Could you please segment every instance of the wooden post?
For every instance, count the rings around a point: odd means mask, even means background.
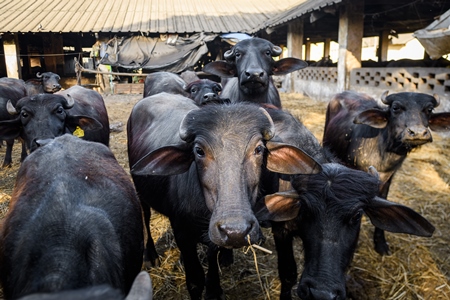
[[[293,57],[301,59],[302,57],[302,49],[304,36],[303,27],[303,20],[299,18],[289,23],[288,28],[287,39],[288,57]],[[287,84],[289,81],[289,86],[286,86],[286,91],[290,92],[294,92],[294,82],[295,76],[291,73],[286,76],[291,80],[284,80]]]
[[[305,43],[305,59],[306,61],[310,61],[311,59],[311,41],[307,40]]]
[[[330,56],[330,46],[331,40],[330,38],[326,38],[324,42],[324,48],[323,57],[326,58]]]
[[[350,83],[350,71],[354,68],[361,68],[361,54],[362,48],[363,28],[364,24],[363,22],[364,0],[358,1],[349,1],[344,5],[340,7],[339,26],[339,47],[338,70],[337,86],[339,91],[341,91],[349,89]]]
[[[20,62],[20,52],[19,47],[18,38],[17,34],[4,34],[2,37],[5,57],[5,61],[7,73],[7,77],[20,79],[22,77],[21,73]]]
[[[379,49],[378,62],[388,61],[388,57],[389,37],[389,30],[385,30],[383,31],[382,31],[379,37]]]

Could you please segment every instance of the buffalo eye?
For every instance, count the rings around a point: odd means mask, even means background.
[[[56,109],[56,113],[58,114],[62,114],[64,111],[65,110],[61,107],[59,107]]]
[[[201,148],[197,146],[195,148],[194,146],[194,151],[197,156],[197,157],[202,158],[205,156],[205,153],[202,148]]]
[[[361,210],[358,210],[351,218],[350,223],[353,224],[359,224],[359,223],[361,220],[363,214]]]
[[[434,108],[432,107],[428,107],[427,109],[426,107],[426,111],[429,115],[430,114],[432,113]]]
[[[268,56],[271,56],[271,52],[272,51],[268,50],[264,53]]]
[[[260,145],[256,147],[254,151],[254,154],[257,155],[262,155],[264,152],[264,146]]]
[[[29,114],[25,111],[22,111],[21,113],[21,117],[24,118],[28,118]]]
[[[395,104],[393,104],[392,107],[392,111],[395,113],[400,113],[401,109],[401,107],[399,105]]]
[[[198,88],[195,87],[191,88],[191,93],[197,93],[197,89]]]
[[[242,55],[241,54],[240,52],[236,52],[235,55],[236,58],[238,58]]]

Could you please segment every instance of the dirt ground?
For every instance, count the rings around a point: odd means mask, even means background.
[[[373,226],[364,218],[358,247],[347,277],[348,299],[450,299],[450,186],[450,139],[435,134],[433,143],[425,145],[411,153],[394,179],[389,196],[391,201],[396,201],[409,206],[424,215],[437,228],[432,238],[413,237],[408,235],[387,233],[387,238],[393,253],[389,256],[381,257],[373,249],[372,240]],[[278,299],[280,284],[277,277],[276,254],[269,230],[264,230],[267,240],[263,247],[273,251],[273,255],[250,249],[235,250],[235,264],[221,270],[221,282],[227,299]],[[149,269],[154,288],[154,299],[189,299],[184,280],[183,266],[179,261],[179,253],[174,242],[168,222],[164,216],[154,213],[151,221],[152,231],[162,262],[161,267]],[[111,125],[115,128],[111,133],[110,146],[117,159],[128,173],[129,169],[126,148],[126,123],[133,105],[140,99],[140,95],[104,95]],[[284,107],[303,120],[306,126],[321,140],[325,116],[326,102],[315,102],[298,94],[282,94],[282,102]],[[0,221],[5,215],[19,165],[20,146],[14,147],[13,167],[0,170]],[[296,247],[299,274],[301,274],[302,248],[299,240]],[[199,256],[203,258],[205,254],[203,247],[198,247]],[[0,148],[0,159],[3,160],[5,147]]]

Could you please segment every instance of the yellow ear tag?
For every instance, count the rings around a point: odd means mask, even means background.
[[[78,125],[73,133],[73,135],[78,137],[80,138],[84,137],[84,131],[85,130],[81,129]]]

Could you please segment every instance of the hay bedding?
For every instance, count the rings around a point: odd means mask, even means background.
[[[434,142],[424,146],[410,154],[391,184],[390,199],[407,205],[420,212],[435,225],[436,231],[432,238],[423,238],[406,235],[386,233],[393,255],[388,257],[381,257],[373,250],[372,243],[373,226],[364,217],[358,248],[348,274],[347,285],[350,299],[450,299],[450,257],[449,253],[450,227],[450,141],[434,133]],[[277,277],[275,248],[269,230],[264,228],[267,239],[264,247],[275,252],[271,255],[255,249],[256,258],[250,249],[235,250],[235,264],[222,270],[221,282],[227,299],[278,299],[280,284]],[[162,266],[149,270],[153,282],[155,299],[189,299],[185,286],[183,266],[179,261],[179,254],[167,218],[154,213],[151,220],[152,232],[158,250],[161,255]],[[119,162],[127,171],[129,170],[126,149],[126,122],[133,105],[141,98],[137,95],[107,95],[105,99],[111,123],[115,129],[111,134],[111,148]],[[326,106],[326,102],[314,102],[305,97],[293,94],[282,94],[282,100],[284,107],[303,120],[304,124],[321,140]],[[19,165],[20,147],[16,145],[13,158],[13,167],[0,170],[0,219],[4,217],[13,187]],[[299,275],[301,272],[301,241],[296,242]],[[205,259],[205,249],[199,245],[198,251],[200,258]],[[4,157],[5,146],[0,151],[0,160]]]

